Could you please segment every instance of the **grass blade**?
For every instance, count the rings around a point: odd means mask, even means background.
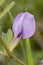
[[[0,19],[2,19],[2,17],[4,17],[11,9],[15,4],[15,1],[12,1],[4,10],[0,15]]]
[[[0,0],[0,6],[6,1],[4,0]]]

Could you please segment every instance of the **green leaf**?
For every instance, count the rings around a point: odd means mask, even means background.
[[[0,6],[6,1],[4,0],[0,0]]]
[[[4,10],[0,15],[0,19],[2,19],[2,17],[4,17],[10,10],[15,4],[15,1],[12,1]]]
[[[6,35],[6,40],[5,41],[7,46],[9,47],[10,44],[13,37],[13,33],[11,29],[9,29]]]

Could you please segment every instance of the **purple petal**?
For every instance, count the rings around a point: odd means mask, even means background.
[[[22,30],[22,34],[21,32],[22,36],[22,39],[30,38],[34,33],[36,28],[36,25],[35,20],[33,15],[27,12],[22,13],[18,14],[14,21],[13,26],[13,31],[15,36],[19,35]]]
[[[27,12],[26,11],[23,23],[23,38],[22,36],[23,39],[28,38],[29,38],[35,33],[36,25],[35,21],[34,16]]]
[[[15,37],[16,36],[21,32],[22,28],[22,22],[24,21],[22,21],[24,17],[23,13],[19,13],[21,14],[18,14],[14,21],[13,25],[13,29],[12,27]]]

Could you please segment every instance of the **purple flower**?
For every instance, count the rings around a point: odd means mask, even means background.
[[[36,25],[35,20],[33,15],[28,12],[23,12],[25,13],[21,13],[17,15],[14,21],[12,29],[13,29],[14,34],[15,38],[17,35],[17,37],[21,36],[22,39],[30,38],[34,33],[36,28]]]

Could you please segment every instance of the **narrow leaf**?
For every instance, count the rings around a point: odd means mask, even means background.
[[[15,4],[15,1],[12,1],[4,10],[0,15],[0,19],[2,19],[2,17],[4,17],[10,10]]]
[[[6,40],[5,41],[7,46],[9,47],[10,44],[13,37],[13,33],[11,29],[9,29],[6,35]]]
[[[0,0],[0,6],[6,1],[4,0]]]

